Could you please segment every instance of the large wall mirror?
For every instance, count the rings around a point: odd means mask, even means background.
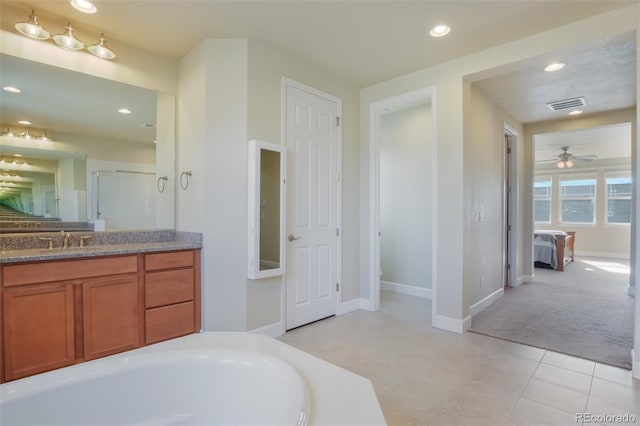
[[[248,278],[255,279],[284,275],[284,264],[285,204],[285,152],[283,146],[258,140],[250,140],[249,144],[248,179],[249,184],[248,213]]]
[[[4,215],[34,221],[50,218],[65,221],[97,221],[105,230],[174,229],[175,97],[145,89],[4,54],[0,58],[0,87],[11,86],[20,89],[20,94],[3,91],[0,112],[2,128],[0,139],[0,207]],[[41,137],[45,131],[50,140]]]

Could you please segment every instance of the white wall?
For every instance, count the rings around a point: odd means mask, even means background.
[[[203,329],[210,331],[245,331],[247,327],[247,280],[246,276],[247,238],[247,54],[248,43],[246,39],[206,39],[182,59],[180,65],[178,116],[178,175],[184,171],[192,171],[189,187],[185,190],[179,189],[177,196],[177,230],[203,233],[202,263],[203,267],[202,284]]]
[[[503,252],[506,233],[504,228],[505,194],[504,188],[505,174],[505,150],[504,123],[522,134],[521,124],[506,112],[481,89],[475,84],[469,84],[465,105],[464,168],[464,253],[463,258],[464,280],[464,306],[470,307],[503,288],[505,280],[503,266]]]
[[[431,289],[431,238],[431,159],[432,129],[431,104],[424,104],[382,115],[380,121],[380,227],[381,231],[380,244],[381,267],[382,271],[381,281],[410,286]]]

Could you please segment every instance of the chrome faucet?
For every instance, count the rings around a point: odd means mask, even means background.
[[[79,246],[82,247],[86,247],[87,245],[86,241],[92,238],[93,237],[89,235],[85,235],[80,237],[80,241]]]
[[[70,234],[71,233],[68,232],[64,233],[63,242],[62,248],[69,248],[70,246]],[[62,232],[64,232],[63,230]]]
[[[47,246],[48,249],[53,249],[54,245],[53,244],[53,238],[51,237],[40,237],[40,240],[49,242],[48,243]]]

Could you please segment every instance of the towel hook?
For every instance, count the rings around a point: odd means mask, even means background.
[[[160,193],[162,193],[165,191],[166,183],[168,179],[168,177],[166,176],[159,176],[157,180],[157,188]]]
[[[185,190],[188,188],[190,181],[191,176],[192,178],[192,171],[185,171],[180,174],[180,185],[183,190]]]

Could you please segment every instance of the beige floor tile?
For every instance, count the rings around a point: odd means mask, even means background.
[[[588,395],[590,389],[592,378],[591,376],[557,367],[545,364],[540,364],[534,374],[533,378],[580,392]]]
[[[516,405],[504,423],[516,426],[574,426],[577,424],[575,415],[523,398],[521,398]]]
[[[551,351],[547,351],[541,361],[544,364],[551,365],[569,370],[588,375],[592,375],[594,370],[595,362]]]
[[[511,355],[535,361],[539,362],[542,358],[546,352],[546,350],[538,348],[504,340],[500,340],[496,345],[496,352],[503,353],[507,353]]]
[[[531,373],[526,371],[520,371],[516,370],[508,371],[501,368],[497,365],[486,365],[479,369],[471,375],[470,380],[483,384],[489,387],[500,391],[513,393],[519,395],[524,389],[531,378]]]
[[[598,363],[596,363],[594,373],[594,377],[600,378],[606,380],[620,384],[631,386],[635,383],[632,377],[632,371],[616,367]],[[640,384],[640,380],[637,380],[638,384]]]
[[[603,413],[615,415],[622,415],[629,414],[637,417],[636,423],[640,423],[640,414],[636,408],[635,410],[621,401],[614,401],[591,395],[588,402],[586,412],[596,414],[603,414]]]
[[[600,399],[606,401],[615,406],[623,408],[636,413],[640,413],[640,386],[629,386],[620,384],[597,378],[593,378],[593,382],[590,397],[597,401]]]
[[[588,395],[568,388],[549,383],[533,378],[528,384],[523,392],[522,397],[539,403],[565,412],[571,414],[579,413],[584,411],[587,405]]]

